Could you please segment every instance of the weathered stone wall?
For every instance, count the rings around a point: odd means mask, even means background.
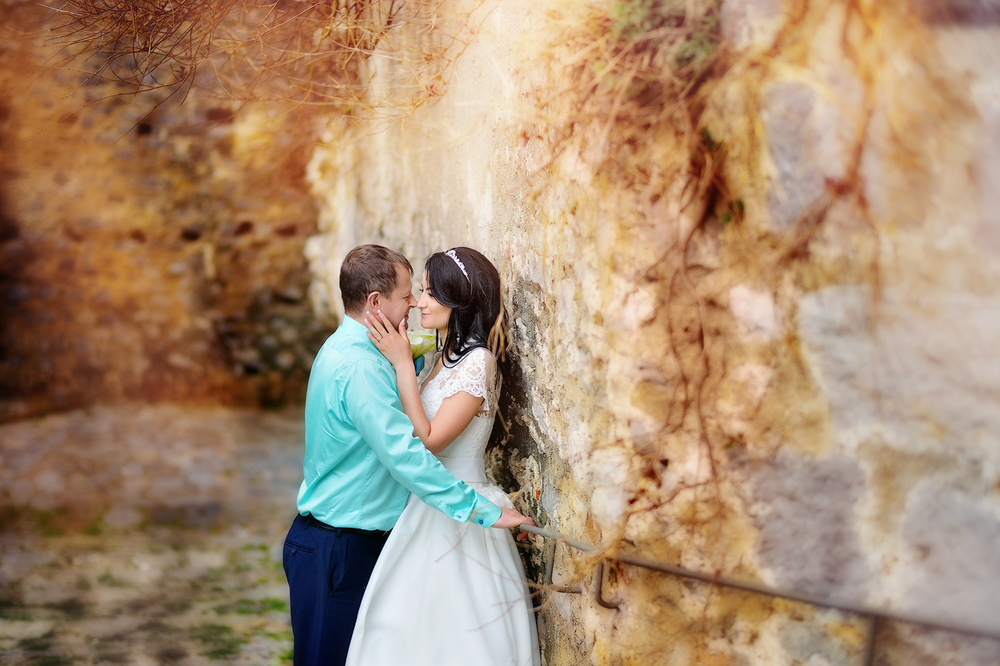
[[[243,109],[221,95],[195,87],[184,100],[165,91],[134,95],[128,87],[88,74],[101,63],[97,54],[86,60],[56,49],[50,14],[31,3],[9,2],[0,7],[0,170],[0,420],[100,401],[137,400],[200,401],[246,404],[300,399],[312,356],[329,331],[315,321],[306,297],[309,282],[302,250],[306,237],[314,231],[316,213],[303,177],[313,136],[309,114],[259,106]]]
[[[508,432],[496,430],[495,474],[522,491],[521,504],[548,526],[606,549],[821,596],[998,630],[996,538],[1000,525],[1000,359],[991,342],[1000,334],[995,206],[1000,159],[1000,79],[989,63],[1000,42],[993,4],[821,3],[727,0],[708,12],[725,39],[685,105],[648,87],[635,96],[647,115],[628,114],[629,96],[607,98],[607,115],[552,117],[560,93],[616,76],[609,53],[627,60],[619,5],[549,1],[488,4],[469,25],[477,40],[459,59],[445,97],[398,123],[365,134],[333,121],[308,170],[320,207],[320,233],[308,242],[314,299],[321,311],[335,310],[337,260],[353,245],[374,240],[396,247],[415,260],[455,244],[478,246],[502,269],[512,320],[513,347],[506,378]],[[555,580],[583,584],[582,596],[543,590],[539,618],[547,664],[859,664],[868,625],[856,616],[758,595],[720,590],[622,564],[606,572],[604,597],[620,603],[611,610],[594,601],[593,559],[558,546]],[[999,643],[887,622],[877,632],[877,664],[989,664],[1000,658]],[[387,87],[406,73],[387,60],[375,62],[374,81]],[[527,554],[537,578],[548,555],[541,547]],[[593,84],[586,103],[607,92]]]

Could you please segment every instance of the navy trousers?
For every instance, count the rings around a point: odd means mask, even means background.
[[[316,521],[310,517],[297,516],[290,527],[283,547],[283,564],[290,591],[290,610],[294,644],[293,661],[295,666],[342,666],[345,662],[349,644],[364,591],[387,537],[388,532],[365,532],[332,528]]]

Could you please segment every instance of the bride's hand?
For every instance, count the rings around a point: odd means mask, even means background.
[[[366,312],[364,322],[368,329],[368,336],[380,351],[394,367],[399,367],[405,364],[413,365],[412,352],[409,339],[406,333],[406,319],[401,320],[398,330],[394,328],[388,318],[379,310],[374,316],[370,312]]]

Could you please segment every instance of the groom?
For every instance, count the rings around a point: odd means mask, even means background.
[[[496,507],[454,476],[412,434],[413,426],[401,409],[393,368],[367,337],[367,329],[361,322],[364,312],[384,312],[397,327],[416,304],[412,292],[412,267],[403,255],[378,245],[362,245],[348,252],[339,275],[346,318],[320,350],[313,363],[306,395],[304,477],[297,498],[298,513],[287,535],[283,551],[283,563],[290,590],[290,604],[295,666],[343,665],[364,590],[386,538],[406,504],[410,493],[458,521],[504,529],[534,522],[513,509]]]

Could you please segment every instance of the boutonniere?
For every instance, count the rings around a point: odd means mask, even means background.
[[[436,334],[424,331],[407,331],[407,335],[411,346],[412,358],[415,360],[434,350],[436,346]]]
[[[423,331],[407,331],[407,335],[410,343],[412,355],[417,376],[421,373],[425,364],[424,356],[436,349],[436,334]]]

